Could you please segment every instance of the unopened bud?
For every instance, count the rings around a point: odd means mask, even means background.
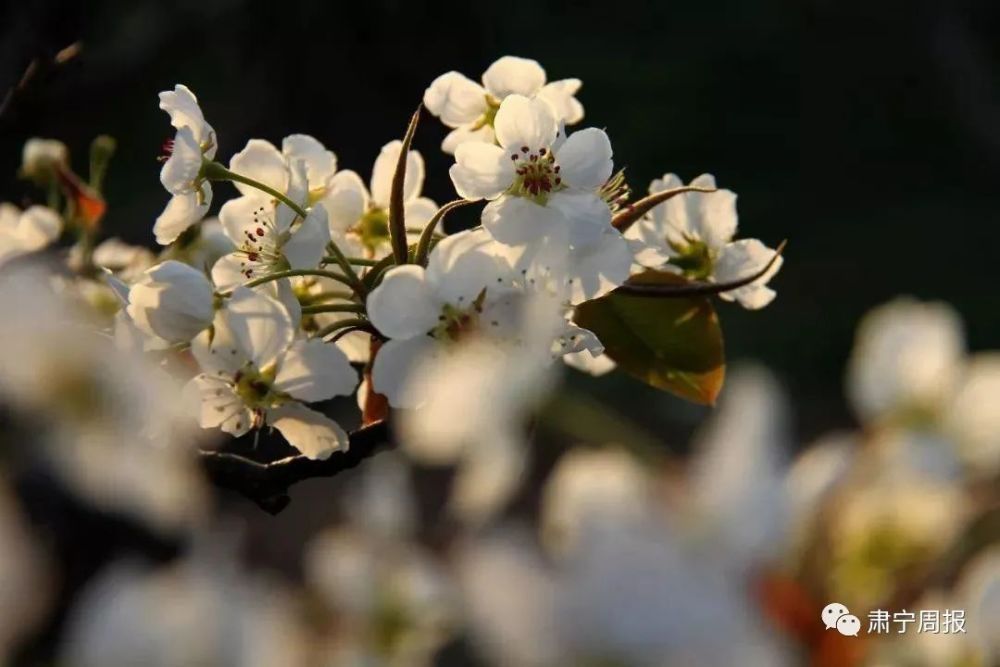
[[[54,180],[58,168],[68,165],[69,155],[66,145],[55,139],[31,138],[24,144],[20,173],[23,177],[31,180],[42,187]]]

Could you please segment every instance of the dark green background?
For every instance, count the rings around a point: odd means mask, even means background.
[[[121,142],[107,185],[110,230],[132,241],[152,243],[151,224],[167,198],[157,180],[159,146],[170,133],[166,117],[157,107],[156,93],[182,81],[194,89],[218,134],[224,159],[258,135],[276,142],[289,132],[310,132],[337,152],[341,166],[367,174],[379,146],[398,135],[429,81],[450,68],[475,78],[500,54],[524,55],[540,60],[553,78],[580,76],[587,123],[605,127],[634,188],[643,191],[651,179],[671,170],[688,179],[707,170],[740,195],[741,230],[772,244],[789,238],[786,266],[774,282],[780,297],[764,312],[747,313],[731,305],[719,306],[732,359],[756,358],[777,372],[796,400],[799,433],[804,437],[851,422],[842,398],[842,373],[857,320],[868,308],[900,293],[951,301],[964,315],[973,349],[1000,344],[1000,320],[995,293],[1000,271],[992,256],[1000,243],[996,192],[1000,167],[1000,103],[997,71],[1000,4],[986,1],[836,2],[718,1],[714,2],[474,3],[424,5],[413,2],[316,3],[186,0],[178,2],[17,2],[0,15],[0,81],[5,91],[30,62],[80,38],[85,48],[78,59],[56,70],[44,68],[0,122],[0,195],[18,201],[31,192],[13,177],[23,139],[33,135],[58,137],[72,146],[82,166],[89,137],[106,131]],[[702,412],[619,377],[580,385],[677,441],[703,417]],[[445,130],[431,118],[415,140],[428,159],[428,193],[440,202],[453,196],[446,174],[449,158],[436,150]]]

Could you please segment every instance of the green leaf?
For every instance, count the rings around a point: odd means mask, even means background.
[[[711,302],[707,297],[697,296],[681,298],[656,299],[614,292],[603,297],[577,306],[574,318],[577,324],[594,332],[605,346],[605,353],[627,372],[648,384],[700,404],[714,404],[723,384],[725,369],[724,345],[718,318]],[[630,278],[630,284],[677,285],[687,282],[675,274],[649,270]]]

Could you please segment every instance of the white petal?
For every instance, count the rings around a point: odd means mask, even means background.
[[[250,139],[243,150],[231,157],[229,166],[230,170],[236,173],[260,182],[280,192],[284,193],[288,187],[289,173],[285,158],[274,145],[267,141],[259,139]],[[235,187],[244,195],[259,197],[263,194],[259,189],[242,183],[234,183]]]
[[[272,363],[291,343],[296,332],[286,308],[278,301],[253,290],[242,287],[236,287],[223,310],[224,318],[235,339],[257,367],[260,370]]]
[[[293,160],[289,166],[289,177],[288,186],[285,194],[288,199],[303,208],[307,207],[309,202],[309,189],[306,173],[306,163],[302,160]],[[276,228],[279,235],[289,230],[293,223],[299,219],[299,214],[285,203],[278,201],[274,207]]]
[[[567,124],[574,124],[582,120],[584,113],[582,105],[574,96],[582,85],[581,80],[573,78],[552,82],[546,85],[538,92],[537,97],[549,103],[557,117]]]
[[[476,142],[467,142],[458,146],[455,152],[456,163],[451,167],[449,173],[457,193],[462,197],[468,199],[494,199],[513,184],[515,171],[512,161],[506,151],[495,145]]]
[[[284,138],[282,142],[282,152],[287,162],[291,163],[296,160],[303,160],[306,164],[306,174],[310,190],[325,188],[337,170],[337,160],[335,154],[325,148],[322,143],[310,135],[300,134],[293,134]]]
[[[523,447],[512,434],[502,433],[485,434],[478,446],[470,450],[470,455],[460,466],[453,487],[449,509],[464,521],[474,524],[482,523],[500,511],[516,492],[524,476],[526,465],[526,457]]]
[[[423,228],[437,212],[438,208],[437,204],[431,199],[424,197],[420,197],[407,202],[405,208],[405,214],[406,226],[409,228]],[[440,225],[438,225],[437,232],[443,232]]]
[[[351,171],[340,171],[332,180],[326,196],[319,202],[327,212],[329,225],[331,232],[342,234],[357,223],[364,213],[367,205],[368,196],[367,191],[363,183],[356,173]]]
[[[542,237],[564,231],[568,221],[558,208],[539,205],[528,199],[514,196],[503,196],[485,207],[482,213],[481,220],[483,226],[493,238],[502,243],[510,245],[521,245],[533,242]]]
[[[196,98],[192,91],[182,84],[176,84],[174,91],[164,91],[159,93],[160,107],[170,115],[172,125],[179,129],[186,126],[190,128],[199,143],[212,143],[209,159],[214,158],[215,145],[214,130],[205,120]]]
[[[400,155],[402,144],[398,139],[384,145],[374,163],[371,182],[371,196],[375,205],[388,210],[390,202],[391,185]],[[419,196],[423,186],[425,171],[423,158],[416,150],[410,150],[407,157],[407,162],[403,188],[403,200],[407,201]]]
[[[571,302],[575,304],[602,296],[623,283],[629,277],[632,261],[632,256],[624,239],[617,231],[612,230],[602,235],[598,242],[581,249],[574,248],[570,256],[569,271]]]
[[[406,339],[393,339],[382,345],[376,355],[372,372],[372,383],[375,391],[386,396],[390,405],[397,408],[414,408],[419,406],[421,398],[406,390],[411,372],[425,361],[428,356],[439,352],[439,345],[427,335]]]
[[[492,242],[488,235],[469,231],[464,231],[446,238],[437,245],[430,255],[425,279],[433,290],[438,300],[460,307],[468,307],[485,288],[491,291],[507,289],[511,282],[511,269],[498,257],[492,254],[489,247]]]
[[[220,291],[226,291],[230,290],[242,284],[247,281],[246,277],[243,272],[246,265],[246,256],[242,253],[237,253],[233,252],[223,256],[216,261],[211,270],[212,281]]]
[[[607,374],[616,368],[616,363],[609,357],[605,354],[600,354],[596,355],[586,350],[567,354],[561,357],[564,363],[575,369],[593,376],[598,377]]]
[[[273,385],[275,389],[288,394],[301,401],[314,402],[325,400],[340,395],[350,395],[358,384],[358,376],[344,353],[334,345],[325,343],[317,338],[297,340],[281,358]]]
[[[595,128],[586,128],[570,135],[556,154],[556,160],[560,167],[562,180],[571,187],[587,190],[593,190],[602,186],[608,179],[613,171],[612,150],[607,134],[602,130]]]
[[[548,207],[558,210],[568,222],[569,242],[573,247],[583,247],[599,241],[606,232],[613,231],[611,224],[612,216],[609,206],[594,192],[566,190],[554,194],[549,198]]]
[[[550,106],[542,100],[534,100],[518,95],[512,95],[504,99],[495,117],[494,127],[499,144],[507,151],[521,150],[524,146],[535,153],[541,148],[549,148],[556,138],[558,130],[558,122]]]
[[[185,231],[194,224],[201,220],[207,212],[212,202],[212,189],[209,183],[203,184],[201,197],[196,193],[190,193],[175,195],[171,198],[164,210],[158,217],[153,228],[157,243],[164,245],[168,245],[174,241]]]
[[[322,414],[297,403],[290,403],[268,411],[267,422],[281,433],[289,443],[309,459],[318,460],[325,460],[337,451],[346,451],[349,446],[349,438],[346,432],[335,422]]]
[[[244,366],[251,361],[234,337],[226,322],[225,318],[217,314],[212,328],[201,332],[191,343],[191,352],[203,372],[208,375],[225,378],[230,378]]]
[[[410,338],[424,335],[436,325],[440,310],[440,305],[433,296],[423,267],[407,264],[390,269],[378,287],[370,293],[367,299],[367,309],[370,320],[381,333],[390,338]]]
[[[62,229],[62,218],[50,208],[38,205],[33,205],[27,209],[20,215],[15,233],[20,247],[23,251],[31,252],[42,249],[57,239]]]
[[[731,191],[723,189],[713,193],[690,193],[685,196],[696,198],[699,207],[700,225],[700,236],[710,248],[721,248],[733,238],[737,230],[738,220],[736,205],[737,195]]]
[[[438,116],[445,125],[454,128],[474,122],[486,112],[488,108],[485,89],[458,72],[452,71],[437,77],[425,91],[423,101],[425,106],[431,114]]]
[[[330,231],[327,220],[326,210],[322,205],[318,204],[308,211],[307,218],[294,229],[291,237],[283,247],[283,252],[290,265],[294,269],[307,269],[316,268],[325,253],[326,247],[330,240]]]
[[[728,282],[735,281],[753,274],[762,269],[774,256],[775,252],[756,239],[746,239],[727,244],[723,249],[714,268],[713,277],[718,282]],[[776,293],[765,285],[780,269],[784,258],[779,257],[765,275],[748,285],[732,291],[720,293],[720,298],[730,301],[736,300],[745,308],[752,310],[763,308],[775,298]]]
[[[238,436],[248,431],[252,421],[249,410],[233,389],[231,385],[217,377],[201,374],[192,379],[185,391],[197,396],[199,406],[198,423],[203,428],[219,428]]]
[[[495,61],[484,73],[482,78],[484,86],[495,97],[502,100],[512,94],[516,94],[531,97],[541,89],[546,80],[546,75],[544,70],[537,61],[513,56],[504,56]]]
[[[161,168],[160,179],[165,189],[173,194],[179,194],[191,192],[202,168],[203,160],[202,152],[191,129],[187,127],[182,127],[177,132],[174,140],[172,152]]]
[[[458,146],[463,143],[471,141],[476,142],[484,142],[492,145],[495,141],[495,134],[492,126],[486,125],[474,130],[469,127],[462,127],[452,130],[444,139],[441,147],[444,152],[450,154],[454,154]]]
[[[148,334],[159,337],[172,343],[189,341],[210,325],[214,316],[213,299],[213,287],[202,273],[185,264],[172,260],[168,260],[144,272],[142,278],[130,289],[128,313],[138,327]]]

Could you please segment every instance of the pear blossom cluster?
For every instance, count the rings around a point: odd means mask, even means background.
[[[57,191],[67,181],[65,213],[39,204],[22,211],[6,203],[0,209],[1,261],[42,251],[70,232],[81,238],[69,253],[69,267],[87,279],[78,282],[112,317],[111,330],[117,343],[144,353],[186,359],[189,393],[201,404],[195,412],[199,426],[236,436],[276,429],[294,449],[318,460],[350,446],[346,428],[310,405],[357,393],[363,410],[379,396],[393,409],[420,410],[431,404],[439,367],[457,368],[448,360],[468,344],[495,349],[511,364],[549,370],[560,360],[596,375],[614,368],[598,335],[573,322],[575,307],[610,294],[637,273],[648,269],[677,273],[689,280],[722,284],[752,276],[754,281],[720,294],[748,308],[761,308],[775,297],[767,282],[780,267],[780,257],[757,240],[736,240],[735,196],[704,175],[687,188],[672,174],[652,182],[651,194],[678,189],[643,215],[621,222],[630,205],[623,172],[617,172],[609,133],[596,127],[576,128],[583,118],[579,79],[549,80],[539,62],[507,55],[489,66],[479,84],[454,71],[441,75],[427,87],[422,105],[451,129],[442,149],[455,157],[448,175],[458,199],[443,207],[423,194],[426,164],[410,138],[387,141],[376,155],[368,181],[339,163],[336,153],[310,134],[291,134],[277,143],[253,137],[223,165],[218,154],[220,141],[193,91],[181,84],[159,95],[174,134],[162,146],[160,179],[169,199],[152,228],[159,254],[111,238],[100,242],[93,228],[105,206],[98,190],[73,173],[66,147],[57,141],[36,139],[26,144],[22,174]],[[442,221],[451,206],[479,203],[479,225],[448,234]],[[524,415],[536,408],[532,401],[514,401]],[[517,466],[509,448],[507,470]]]

